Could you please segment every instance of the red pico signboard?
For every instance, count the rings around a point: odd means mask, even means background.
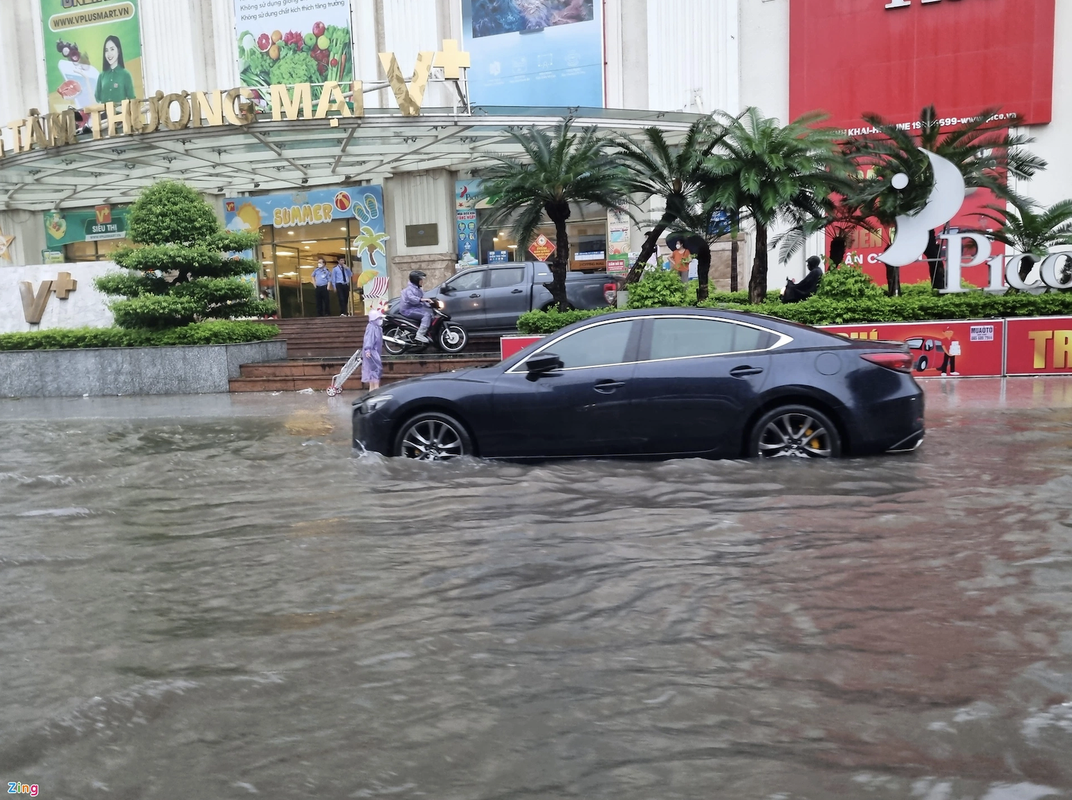
[[[999,108],[1013,124],[1039,124],[1051,121],[1055,38],[1055,0],[793,0],[790,4],[790,117],[820,108],[831,114],[830,124],[851,130],[863,127],[862,113],[877,113],[892,123],[914,125],[922,108],[934,104],[942,122],[951,128],[986,108]]]
[[[1015,318],[1006,320],[1008,347],[1006,358],[1006,375],[1072,374],[1072,317],[1041,317],[1037,318]]]

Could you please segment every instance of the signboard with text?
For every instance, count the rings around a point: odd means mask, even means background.
[[[1012,318],[1006,321],[1008,342],[1006,361],[1006,375],[1072,374],[1072,317]]]
[[[829,0],[792,0],[790,7],[790,117],[821,108],[831,115],[828,124],[851,130],[862,126],[861,114],[875,112],[894,124],[915,124],[922,108],[933,104],[945,126],[953,126],[987,108],[999,108],[1012,124],[1039,124],[1051,121],[1055,39],[1055,0],[858,0],[834,3]]]
[[[122,239],[127,236],[129,207],[102,205],[92,209],[72,210],[58,210],[46,213],[44,219],[46,242],[49,248],[56,248],[73,243]]]
[[[45,61],[49,108],[54,114],[69,109],[78,109],[98,103],[114,102],[146,97],[142,68],[142,48],[139,17],[139,0],[96,0],[92,4],[84,2],[74,3],[69,0],[41,0]]]
[[[468,77],[472,103],[481,106],[564,106],[602,107],[604,103],[603,2],[598,0],[462,0],[462,26],[464,47],[471,54],[472,64]]]
[[[906,342],[913,358],[913,373],[916,377],[967,376],[993,376],[1002,374],[1004,342],[1004,326],[1001,320],[979,320],[975,321],[929,321],[864,325],[820,326],[825,330],[854,339],[888,340]]]
[[[535,257],[537,261],[546,262],[556,250],[556,245],[552,242],[543,234],[539,234],[528,248],[529,252]]]

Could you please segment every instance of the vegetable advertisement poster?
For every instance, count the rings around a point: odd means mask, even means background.
[[[235,0],[239,64],[242,85],[259,90],[263,100],[268,101],[266,88],[272,85],[310,83],[315,85],[333,81],[345,84],[353,80],[352,38],[350,24],[350,4],[348,0],[320,0],[314,3],[307,0]],[[314,89],[314,96],[319,96],[319,89]]]
[[[78,109],[97,104],[145,97],[142,64],[142,47],[139,15],[139,0],[101,0],[92,4],[74,4],[67,0],[41,0],[47,82],[51,112],[60,112],[70,108]]]

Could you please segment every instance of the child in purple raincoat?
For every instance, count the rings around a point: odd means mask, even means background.
[[[381,353],[383,342],[383,322],[386,310],[385,304],[381,302],[374,306],[369,312],[367,325],[363,341],[362,381],[368,383],[370,392],[379,389],[382,375],[382,364]]]

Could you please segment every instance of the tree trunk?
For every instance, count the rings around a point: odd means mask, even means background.
[[[697,305],[709,297],[709,276],[711,264],[711,250],[710,245],[705,238],[698,248],[698,252],[694,254],[697,261],[697,274],[698,278],[697,299]]]
[[[900,268],[896,266],[886,265],[886,270],[887,290],[888,296],[893,297],[901,295],[900,282]]]
[[[928,234],[928,243],[924,253],[927,260],[929,273],[932,287],[936,289],[945,288],[945,270],[944,265],[940,258],[941,248],[936,235],[935,230],[931,229]]]
[[[569,243],[566,222],[568,215],[564,217],[558,214],[551,217],[556,229],[556,250],[551,263],[551,269],[553,278],[551,283],[545,285],[551,293],[553,306],[560,311],[567,311],[569,307],[566,290],[566,278],[569,262]]]
[[[739,278],[738,255],[739,248],[738,239],[738,233],[736,225],[732,232],[730,272],[730,292],[737,292],[739,289]]]
[[[755,254],[752,273],[749,283],[749,302],[753,304],[763,303],[766,297],[767,288],[768,255],[767,248],[768,232],[766,226],[756,220],[756,229]]]
[[[829,251],[829,258],[834,268],[840,268],[844,261],[845,254],[847,250],[847,243],[844,235],[838,235],[833,238],[830,244]]]
[[[663,214],[659,221],[646,238],[637,260],[628,273],[625,280],[626,285],[638,282],[642,276],[644,268],[647,262],[656,251],[658,244],[658,239],[674,220],[675,216],[668,212]]]

